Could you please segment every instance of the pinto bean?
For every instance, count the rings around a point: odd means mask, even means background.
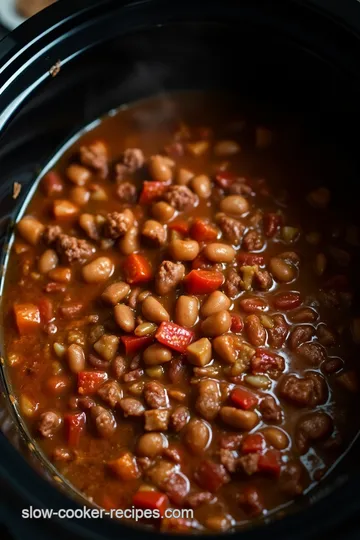
[[[296,276],[296,268],[292,265],[286,261],[278,257],[271,257],[269,264],[269,269],[274,278],[279,282],[284,283],[288,283],[294,280]]]
[[[163,201],[155,202],[152,206],[152,213],[155,219],[162,223],[166,223],[170,221],[174,216],[175,212],[175,210],[172,206],[167,203]]]
[[[211,182],[209,177],[205,175],[198,175],[200,176],[195,176],[191,181],[191,186],[193,191],[197,194],[200,199],[208,199],[211,195]]]
[[[126,283],[121,281],[112,284],[107,287],[102,293],[101,297],[105,302],[110,304],[114,306],[118,303],[125,299],[128,295],[130,291],[130,286]]]
[[[150,157],[149,164],[149,170],[152,177],[155,181],[164,182],[171,180],[172,176],[172,170],[169,164],[171,160],[163,156],[159,155],[155,155]]]
[[[199,253],[200,250],[198,242],[194,240],[187,240],[175,239],[170,243],[169,248],[170,253],[174,260],[181,261],[191,261],[195,259]]]
[[[80,165],[76,164],[72,164],[67,168],[66,173],[66,175],[69,180],[74,184],[78,186],[84,186],[90,178],[91,176],[91,172],[86,168]]]
[[[124,304],[117,304],[114,308],[114,317],[116,322],[121,329],[125,332],[133,332],[135,328],[135,319],[134,314],[130,307]]]
[[[148,347],[144,352],[143,357],[144,363],[149,366],[163,364],[171,361],[172,357],[171,350],[159,344],[153,344]]]
[[[226,406],[221,408],[220,412],[220,416],[223,422],[229,425],[234,428],[249,431],[255,427],[259,421],[259,419],[256,413],[252,411],[248,411],[242,410],[232,407]]]
[[[287,434],[282,430],[276,427],[268,427],[263,430],[263,432],[266,440],[270,445],[279,450],[283,450],[289,446],[289,438]]]
[[[39,241],[44,230],[44,225],[40,221],[35,218],[31,216],[26,216],[20,220],[17,225],[17,229],[22,238],[32,245],[35,246]]]
[[[88,283],[98,283],[107,280],[113,274],[114,270],[114,265],[112,261],[107,257],[98,257],[98,258],[86,265],[82,268],[82,272],[84,280]]]
[[[56,251],[52,250],[53,249],[48,249],[40,256],[38,264],[39,272],[45,274],[49,273],[51,270],[55,269],[59,261],[58,255],[57,255]]]
[[[205,301],[201,308],[201,314],[203,317],[207,317],[221,311],[229,309],[231,305],[231,301],[225,294],[220,291],[216,291],[211,293]]]
[[[73,373],[78,373],[84,370],[85,366],[85,354],[83,348],[79,345],[74,343],[70,345],[67,351],[67,356],[69,368]]]
[[[118,245],[120,250],[123,255],[129,255],[139,250],[140,248],[139,231],[137,226],[132,226],[119,241]]]
[[[185,443],[194,454],[198,454],[203,453],[211,442],[212,434],[211,428],[208,423],[202,420],[198,419],[191,419],[189,423],[187,424],[184,439]]]
[[[162,454],[163,449],[167,446],[167,441],[164,435],[159,433],[146,433],[140,437],[137,442],[136,452],[138,456],[153,458],[157,456]]]
[[[333,428],[333,422],[330,416],[323,412],[315,412],[303,416],[297,423],[295,435],[295,443],[300,453],[303,454],[307,452],[310,447],[311,443],[325,438],[331,435]]]
[[[253,314],[246,317],[244,325],[249,340],[252,345],[259,347],[265,344],[266,338],[266,331],[264,327],[263,327],[259,318],[257,315]]]
[[[235,217],[241,217],[250,210],[250,206],[247,200],[243,197],[239,195],[229,195],[222,200],[220,204],[220,210],[226,214],[231,215]]]
[[[73,203],[78,206],[85,206],[88,202],[90,198],[90,193],[85,187],[79,186],[75,186],[77,187],[72,188],[70,192],[70,198]]]
[[[146,319],[157,324],[159,324],[164,321],[169,321],[170,319],[169,313],[167,311],[163,306],[155,297],[151,296],[147,296],[147,298],[143,301],[142,306],[142,313]]]
[[[194,326],[197,321],[198,317],[199,309],[199,302],[197,298],[192,296],[187,296],[183,295],[178,298],[175,309],[175,319],[176,323],[182,326],[190,328]]]
[[[288,341],[290,349],[294,351],[303,343],[311,340],[315,332],[313,327],[309,325],[301,325],[294,328],[290,334]]]
[[[227,310],[222,310],[206,318],[202,323],[201,327],[203,334],[207,336],[212,337],[218,336],[225,333],[229,331],[232,323],[230,314]]]
[[[226,244],[220,243],[211,243],[204,248],[203,252],[206,258],[213,262],[218,263],[228,263],[234,260],[236,252],[232,247]]]

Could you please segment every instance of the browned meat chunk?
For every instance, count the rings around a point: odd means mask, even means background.
[[[87,146],[80,146],[80,162],[84,165],[90,167],[95,170],[100,172],[102,178],[106,178],[108,171],[108,160],[107,149],[105,145],[102,141],[97,141]]]
[[[230,269],[225,282],[223,288],[224,293],[231,298],[233,298],[238,295],[241,290],[243,290],[242,287],[242,280],[239,275],[235,270],[231,269]]]
[[[317,328],[316,332],[318,337],[319,341],[323,346],[328,347],[335,345],[336,341],[336,337],[333,331],[328,328],[325,324],[320,324]]]
[[[184,406],[178,406],[171,415],[170,420],[170,427],[176,432],[178,432],[182,430],[188,422],[190,418],[190,414],[188,408]]]
[[[221,436],[220,441],[220,448],[225,449],[231,450],[235,450],[239,448],[243,439],[243,435],[241,434],[225,434]]]
[[[144,374],[144,373],[143,369],[139,368],[140,369],[135,369],[127,373],[123,376],[123,381],[126,382],[126,383],[135,381],[141,378]]]
[[[165,448],[162,453],[162,457],[169,460],[174,462],[175,463],[181,463],[182,458],[179,452],[176,448]]]
[[[229,187],[229,193],[235,195],[250,195],[252,192],[252,187],[245,183],[244,182],[236,181]]]
[[[186,500],[186,506],[188,506],[195,509],[199,507],[203,504],[207,504],[212,502],[214,500],[214,496],[212,493],[208,492],[199,492],[197,493],[193,493],[188,496]]]
[[[242,247],[248,251],[260,250],[263,246],[264,244],[264,240],[261,234],[255,230],[251,230],[246,233],[246,234],[243,240]]]
[[[120,401],[120,407],[122,408],[125,417],[130,416],[142,416],[144,413],[145,409],[142,403],[138,400],[134,398],[125,398]]]
[[[239,496],[238,500],[239,504],[245,511],[250,517],[255,517],[261,515],[264,509],[264,504],[260,496],[259,492],[256,488],[252,486],[247,486],[242,492]]]
[[[275,314],[272,318],[274,324],[273,328],[268,329],[268,337],[269,345],[274,348],[280,348],[285,342],[287,336],[288,330],[288,325],[283,315],[279,314]]]
[[[201,380],[198,385],[199,395],[196,401],[195,407],[199,414],[207,420],[211,420],[215,418],[219,411],[221,403],[219,387],[218,383],[212,380],[208,379],[209,380]]]
[[[238,465],[240,469],[241,470],[247,475],[249,476],[257,472],[258,470],[259,453],[251,453],[246,455],[242,456],[238,459]]]
[[[196,206],[198,202],[198,197],[186,186],[174,185],[170,186],[166,193],[165,192],[164,198],[172,207],[179,211],[188,211],[192,209]]]
[[[142,235],[145,241],[146,240],[150,247],[159,247],[164,245],[166,241],[167,233],[166,235],[166,230],[159,222],[152,220],[147,220],[144,224],[142,231]]]
[[[72,453],[68,450],[64,448],[58,447],[56,447],[53,452],[52,457],[53,461],[68,462],[75,458],[74,457]]]
[[[194,476],[197,483],[204,489],[208,491],[213,493],[219,490],[222,486],[230,481],[230,477],[227,472],[225,468],[222,464],[216,463],[208,459],[201,462],[198,467]]]
[[[130,210],[126,210],[123,212],[114,212],[107,214],[105,223],[104,224],[104,235],[109,238],[115,240],[125,235],[128,230],[130,229],[133,224],[134,220],[134,216]]]
[[[185,268],[183,264],[179,263],[175,263],[171,261],[163,261],[160,266],[155,276],[155,285],[157,294],[161,295],[166,295],[175,288],[184,279],[185,273]]]
[[[126,302],[128,306],[132,309],[135,309],[137,305],[138,297],[141,291],[140,287],[136,287],[132,289],[128,297]]]
[[[137,198],[137,193],[136,188],[133,183],[127,182],[123,182],[117,186],[116,192],[117,196],[121,203],[125,203],[130,204],[135,203]]]
[[[312,407],[324,402],[327,396],[327,386],[324,378],[320,374],[312,373],[303,378],[299,378],[294,375],[286,375],[280,383],[279,393],[283,398],[288,400],[297,405],[302,406]]]
[[[116,422],[112,412],[100,406],[96,406],[91,408],[91,415],[95,423],[96,428],[99,435],[103,438],[110,438],[114,433],[116,429]]]
[[[46,226],[43,232],[43,241],[48,245],[50,245],[54,243],[62,233],[61,227],[57,225],[50,225]]]
[[[127,367],[127,363],[124,357],[120,356],[118,356],[113,360],[112,364],[112,368],[114,375],[119,380],[126,371]]]
[[[85,240],[72,236],[64,234],[60,234],[56,241],[56,249],[59,254],[66,262],[70,264],[74,262],[78,262],[83,263],[95,252],[95,248],[89,243]]]
[[[122,158],[122,162],[127,168],[130,173],[133,173],[142,167],[143,167],[145,160],[144,155],[141,149],[137,148],[129,148],[124,151]]]
[[[166,494],[169,498],[171,502],[177,505],[181,505],[188,493],[189,489],[189,480],[179,473],[175,473],[169,477],[163,485],[162,489]]]
[[[241,221],[237,220],[238,219],[231,218],[222,213],[217,215],[217,219],[219,226],[223,234],[224,238],[231,242],[234,245],[240,245],[245,229],[245,225],[243,225]]]
[[[152,467],[146,470],[146,478],[152,482],[156,486],[161,489],[163,489],[169,479],[175,474],[176,470],[176,463],[165,460],[160,460],[155,463]]]
[[[109,406],[113,408],[117,406],[120,402],[123,396],[122,389],[116,381],[107,381],[100,387],[97,393]]]
[[[301,344],[305,342],[310,341],[314,334],[314,328],[309,325],[301,325],[294,328],[290,334],[288,341],[289,347],[294,352]]]
[[[170,417],[170,411],[167,409],[154,409],[145,412],[145,431],[167,431]]]
[[[333,430],[333,422],[330,416],[323,412],[315,412],[303,416],[299,421],[296,427],[295,438],[295,442],[300,454],[306,453],[309,449],[312,442],[325,439],[330,436]]]
[[[230,473],[234,473],[237,469],[238,465],[238,460],[239,458],[236,452],[232,450],[228,449],[221,449],[220,452],[220,461],[224,466]]]
[[[296,350],[298,354],[312,365],[315,366],[319,366],[322,361],[326,360],[326,353],[322,346],[317,343],[312,342],[310,343],[304,343],[299,346]]]
[[[41,414],[39,418],[38,430],[42,437],[47,438],[52,437],[60,426],[61,422],[60,416],[56,412],[48,411]]]
[[[268,395],[261,401],[260,406],[260,411],[264,420],[271,423],[280,423],[282,419],[282,412],[281,407],[277,404],[275,400],[272,396]]]
[[[168,407],[168,399],[166,390],[164,386],[160,383],[155,381],[152,381],[145,384],[144,391],[144,398],[146,403],[150,408],[155,409],[165,408]]]
[[[283,468],[280,479],[280,490],[287,494],[294,497],[301,494],[304,488],[302,484],[302,478],[304,471],[303,467],[300,462],[291,461]]]

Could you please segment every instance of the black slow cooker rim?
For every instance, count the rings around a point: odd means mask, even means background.
[[[102,16],[107,11],[122,8],[126,11],[140,10],[149,5],[157,9],[165,9],[167,3],[162,0],[143,0],[139,2],[106,0],[100,3],[96,0],[75,0],[70,4],[60,2],[23,25],[0,43],[0,61],[3,65],[0,71],[0,116],[3,127],[19,107],[21,99],[11,108],[15,96],[13,86],[23,68],[40,51],[67,32]],[[328,529],[360,510],[360,502],[356,496],[358,481],[357,477],[353,477],[332,493],[314,503],[301,513],[288,515],[281,520],[240,532],[245,540],[259,537],[263,534],[273,534],[281,538],[290,531],[294,539],[303,537],[303,526],[306,521],[306,533],[309,538],[317,533],[325,524]],[[36,473],[19,453],[15,451],[5,437],[0,436],[0,446],[2,454],[1,467],[2,474],[15,488],[24,499],[40,507],[61,508],[80,508],[78,504],[53,487],[50,483]],[[152,531],[130,527],[122,523],[107,521],[86,520],[66,521],[60,521],[64,528],[71,527],[71,532],[80,534],[87,538],[117,538],[121,529],[134,537],[142,537],[144,533],[155,537],[159,534]],[[278,0],[277,5],[292,5],[298,7],[309,3],[298,0]],[[48,74],[49,58],[43,58],[36,73]],[[349,42],[355,38],[355,34],[342,27]],[[21,81],[23,92],[27,91],[29,78]],[[183,0],[181,8],[185,9],[195,3]],[[341,508],[341,512],[329,512],[329,508]],[[224,1],[221,9],[226,9],[225,4],[233,7],[232,3]],[[206,2],[207,8],[211,5],[215,7],[215,2]],[[209,535],[211,539],[218,535]],[[203,3],[198,0],[197,5]]]

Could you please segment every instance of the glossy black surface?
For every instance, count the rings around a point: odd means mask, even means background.
[[[297,126],[304,135],[298,144],[308,144],[311,138],[344,156],[344,174],[337,186],[339,205],[347,203],[347,212],[357,214],[358,204],[356,195],[360,164],[356,131],[360,114],[360,85],[358,70],[360,55],[359,37],[322,14],[302,9],[307,2],[253,0],[238,2],[227,0],[206,2],[201,0],[124,2],[119,0],[92,1],[60,2],[19,29],[0,43],[0,169],[0,234],[3,242],[11,219],[19,207],[38,172],[58,147],[76,131],[113,107],[153,94],[183,88],[229,88],[259,116],[273,115],[285,121],[290,114],[297,118]],[[298,502],[304,510],[267,527],[241,533],[242,538],[261,538],[266,535],[295,539],[321,537],[338,527],[343,531],[344,523],[360,510],[358,491],[359,473],[358,452],[356,447],[311,497],[312,504],[305,498]],[[38,475],[1,435],[0,444],[0,473],[6,492],[8,485],[21,497],[21,506],[75,507],[75,503]],[[72,537],[93,538],[144,537],[144,531],[130,529],[120,524],[101,521],[42,523],[13,521],[15,502],[3,515],[16,537],[22,539],[26,530],[35,530],[37,538],[64,537],[68,526]],[[11,197],[13,181],[23,184],[21,196],[16,202]],[[49,74],[49,68],[61,59],[61,72],[53,79]],[[9,413],[3,413],[3,423]]]

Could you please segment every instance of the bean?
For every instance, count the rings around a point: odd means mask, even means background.
[[[245,376],[244,381],[249,385],[255,388],[262,389],[266,389],[270,387],[271,386],[271,382],[270,378],[266,375],[249,375]]]
[[[199,198],[204,199],[208,199],[211,195],[211,182],[209,177],[205,175],[198,175],[200,176],[195,176],[191,181],[191,186],[193,191],[197,194]]]
[[[234,343],[231,335],[223,335],[215,338],[212,343],[215,351],[219,355],[222,360],[228,364],[235,364],[237,357],[237,353],[234,347]]]
[[[201,328],[204,335],[212,337],[218,336],[225,333],[229,331],[231,326],[231,316],[229,312],[225,310],[222,310],[206,318],[202,323]]]
[[[226,244],[220,243],[211,243],[204,247],[203,252],[206,258],[211,261],[217,263],[228,263],[234,260],[236,252],[232,247]]]
[[[70,198],[72,202],[79,206],[83,206],[87,204],[90,198],[90,192],[85,188],[81,186],[77,186],[77,187],[72,188],[70,192]]]
[[[189,362],[194,365],[202,367],[210,363],[212,356],[212,350],[210,341],[206,338],[202,338],[187,346],[187,357]]]
[[[86,265],[82,269],[82,273],[84,280],[88,283],[98,283],[106,280],[111,276],[114,271],[114,265],[112,261],[107,257],[98,257],[98,258]]]
[[[175,309],[175,319],[176,323],[180,325],[188,328],[193,327],[196,323],[198,318],[199,308],[199,303],[197,298],[192,296],[187,296],[183,295],[178,298]]]
[[[138,302],[143,302],[147,297],[151,296],[152,292],[148,290],[145,290],[141,292],[140,293],[138,296]]]
[[[223,422],[235,428],[244,430],[249,431],[255,427],[259,421],[257,414],[252,411],[241,410],[233,407],[226,406],[221,408],[220,412],[220,416]]]
[[[167,234],[166,230],[163,225],[159,222],[151,219],[152,220],[146,220],[142,227],[142,235],[146,242],[147,242],[152,246],[160,246],[165,244]]]
[[[79,220],[79,224],[80,226],[89,237],[89,238],[94,239],[98,239],[99,234],[98,229],[94,215],[86,213],[80,215]]]
[[[280,429],[276,427],[268,427],[263,430],[264,435],[266,440],[270,445],[279,450],[283,450],[289,446],[289,440],[288,436],[285,432]]]
[[[52,270],[57,266],[59,260],[56,251],[52,250],[53,249],[48,249],[40,256],[38,264],[39,271],[44,274],[46,274]]]
[[[275,279],[280,282],[285,282],[283,283],[291,282],[296,276],[296,270],[293,265],[290,264],[284,260],[278,257],[272,257],[269,263],[269,267],[270,271]]]
[[[248,212],[250,208],[247,199],[239,195],[231,195],[226,197],[221,201],[220,206],[221,211],[227,214],[230,214],[235,217],[240,217],[244,214]]]
[[[175,209],[170,205],[164,201],[160,201],[155,203],[152,205],[152,213],[155,218],[156,219],[162,223],[166,223],[171,220],[175,213]]]
[[[55,268],[48,273],[49,278],[54,281],[62,283],[67,283],[71,281],[71,276],[72,276],[70,268],[58,267],[59,268]]]
[[[44,229],[44,225],[39,221],[31,216],[26,216],[20,220],[17,225],[17,229],[21,236],[30,244],[35,246],[39,241]]]
[[[98,339],[93,346],[96,352],[105,360],[110,362],[115,356],[118,348],[119,342],[119,337],[113,335],[105,334]]]
[[[124,304],[117,304],[114,308],[114,317],[116,322],[121,329],[125,332],[133,332],[135,328],[135,319],[134,314],[130,307]]]
[[[90,196],[91,200],[100,201],[106,201],[108,200],[108,196],[105,190],[102,186],[93,183],[92,187],[91,194]]]
[[[35,401],[27,396],[23,394],[21,394],[19,398],[19,402],[21,413],[25,416],[29,418],[33,417],[35,414],[38,408],[39,404]]]
[[[118,244],[120,250],[123,255],[129,255],[139,250],[140,249],[139,232],[137,226],[132,226],[127,232],[119,241]]]
[[[185,443],[190,449],[193,453],[198,454],[204,452],[211,443],[212,436],[212,432],[210,427],[208,423],[202,420],[198,419],[191,419],[185,428],[186,430],[184,438]]]
[[[166,182],[172,179],[172,170],[167,161],[163,156],[159,155],[155,155],[150,157],[149,164],[149,170],[151,175],[155,181]]]
[[[189,153],[195,157],[198,157],[202,155],[208,150],[209,146],[209,142],[204,140],[200,140],[200,141],[193,142],[187,144],[187,149]]]
[[[240,152],[241,149],[239,144],[235,141],[231,140],[223,140],[215,144],[214,149],[214,154],[219,157],[223,157],[232,156]]]
[[[145,457],[154,458],[162,453],[163,449],[167,446],[167,442],[165,436],[159,433],[146,433],[139,438],[137,442],[136,453],[140,456]]]
[[[140,324],[136,327],[134,332],[136,336],[140,337],[154,334],[155,333],[157,329],[157,325],[154,324],[149,322],[145,322]]]
[[[199,253],[200,250],[198,242],[194,240],[188,240],[174,239],[170,244],[169,249],[172,256],[174,260],[181,261],[191,261],[195,259]]]
[[[313,322],[317,320],[318,316],[317,312],[310,308],[302,308],[289,315],[289,319],[294,322],[302,323],[309,322]]]
[[[219,291],[214,291],[216,292],[211,293],[204,303],[201,308],[201,313],[203,317],[207,317],[216,313],[220,311],[227,310],[231,307],[231,302],[229,298],[223,293]]]
[[[266,331],[262,325],[258,316],[253,314],[246,317],[245,322],[245,329],[249,340],[251,344],[257,347],[265,344],[266,338]]]
[[[78,373],[84,370],[85,366],[85,354],[83,348],[79,345],[73,344],[68,347],[67,353],[67,357],[69,368],[72,373]]]
[[[180,168],[177,173],[176,180],[176,184],[181,185],[187,185],[194,176],[194,173],[184,168]]]
[[[172,354],[169,349],[159,344],[153,344],[146,349],[143,354],[143,360],[145,364],[150,366],[162,364],[169,362],[172,358]]]
[[[318,253],[315,258],[315,261],[314,266],[315,272],[318,276],[322,276],[324,273],[326,268],[327,262],[326,256],[322,253]]]
[[[159,324],[164,321],[169,321],[170,317],[168,312],[158,300],[152,296],[148,296],[142,303],[142,313],[146,319],[157,324]]]
[[[63,219],[72,218],[79,212],[79,208],[69,200],[55,200],[53,204],[53,214],[56,219]]]
[[[309,193],[307,200],[314,208],[325,209],[328,205],[329,204],[331,195],[329,190],[327,188],[321,187]]]
[[[158,365],[160,366],[154,366],[145,370],[146,375],[151,378],[154,379],[160,379],[162,378],[164,374],[164,370],[162,366]]]
[[[121,281],[112,284],[107,287],[102,293],[101,297],[105,302],[110,304],[114,306],[118,303],[125,299],[128,295],[130,291],[130,286],[126,283]]]
[[[91,172],[86,168],[80,165],[76,164],[72,164],[67,168],[66,173],[67,177],[70,181],[78,186],[84,186],[91,176]]]

